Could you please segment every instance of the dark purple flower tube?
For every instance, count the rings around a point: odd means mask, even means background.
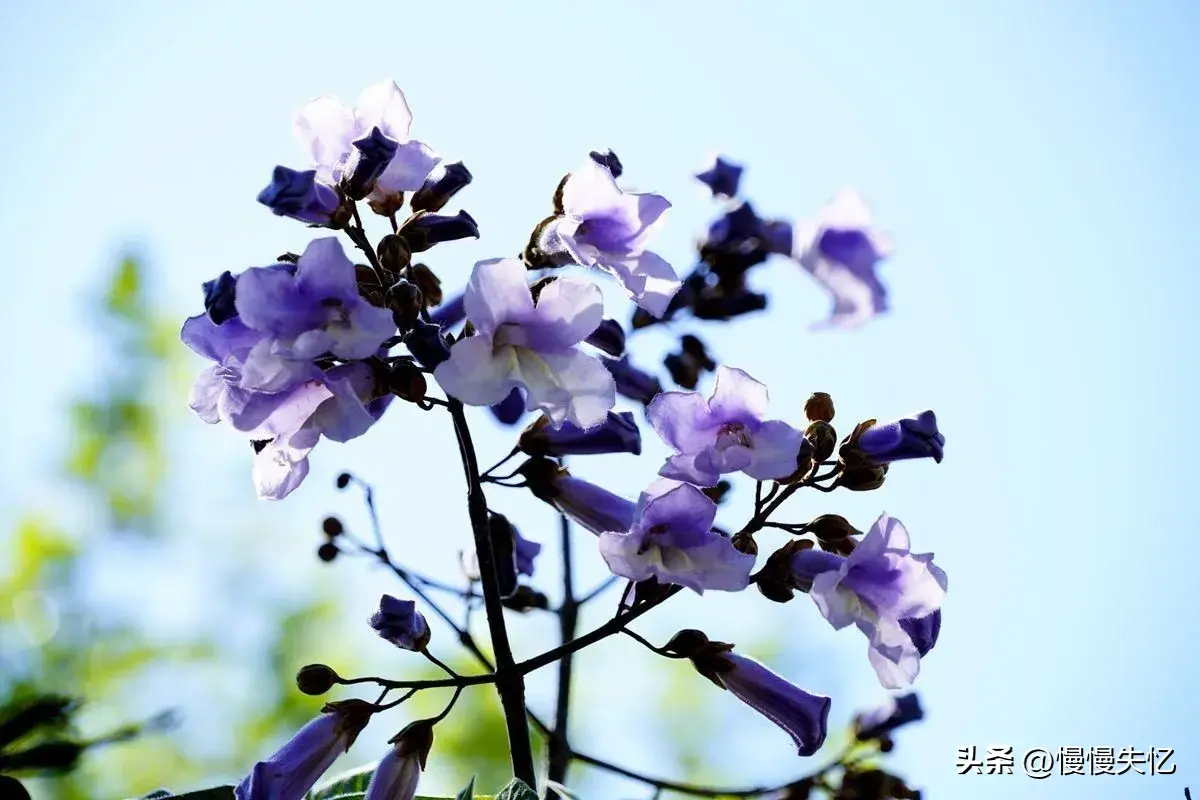
[[[396,153],[398,146],[397,142],[384,134],[379,128],[375,127],[365,136],[352,142],[353,152],[342,181],[342,187],[347,196],[355,200],[362,200],[370,193]]]
[[[900,727],[923,719],[923,712],[917,695],[912,693],[891,697],[888,703],[875,710],[857,716],[854,722],[855,734],[859,741],[883,738]]]
[[[236,277],[229,271],[225,271],[217,278],[203,283],[204,305],[209,317],[217,326],[238,315],[235,303]]]
[[[443,162],[433,169],[412,198],[409,204],[414,211],[426,211],[435,212],[441,210],[453,196],[471,183],[473,176],[461,161],[448,163]]]
[[[653,376],[631,365],[627,357],[619,359],[600,359],[612,375],[614,379],[617,393],[623,396],[647,405],[662,391],[661,383]]]
[[[303,222],[317,224],[327,223],[340,204],[337,192],[332,188],[317,181],[315,171],[311,170],[300,172],[278,165],[274,170],[271,183],[258,194],[257,200],[279,216],[286,216]]]
[[[450,216],[419,212],[401,227],[399,234],[405,241],[412,253],[423,252],[438,244],[468,238],[478,238],[480,234],[478,225],[471,215],[465,211],[459,211],[456,215]]]
[[[710,168],[694,176],[709,188],[715,198],[732,198],[737,195],[740,181],[744,168],[717,155]]]
[[[831,698],[811,694],[797,687],[756,661],[731,652],[723,655],[733,664],[733,668],[719,672],[719,679],[731,693],[789,734],[795,743],[800,756],[810,756],[820,749],[826,738],[829,711],[831,706]]]
[[[386,594],[381,597],[379,608],[371,618],[369,624],[381,637],[400,648],[417,652],[423,650],[429,641],[431,633],[428,625],[422,614],[417,610],[413,601],[401,600]]]
[[[860,434],[855,444],[862,453],[878,464],[887,464],[895,461],[922,458],[932,458],[939,464],[943,458],[944,437],[938,430],[936,417],[933,411],[927,410],[914,416],[889,423],[873,425]]]
[[[939,609],[928,615],[918,618],[907,618],[899,620],[899,624],[909,636],[917,650],[922,657],[932,650],[936,643],[940,632],[941,620],[941,610]]]
[[[421,365],[428,369],[434,369],[450,357],[450,348],[439,325],[418,320],[411,331],[404,337],[404,344]]]
[[[604,423],[584,431],[568,421],[556,430],[551,426],[547,417],[541,417],[525,429],[518,441],[518,447],[528,454],[560,457],[570,455],[592,455],[618,453],[641,454],[641,443],[640,432],[630,412],[609,412]]]
[[[615,153],[610,149],[602,153],[598,151],[592,151],[588,154],[592,160],[608,169],[614,179],[619,178],[623,173],[623,165]]]
[[[493,415],[500,423],[508,426],[515,425],[525,414],[527,407],[525,393],[518,387],[514,387],[505,399],[489,407]]]
[[[430,320],[444,328],[450,328],[462,322],[466,317],[464,295],[461,294],[442,303],[430,312]]]
[[[625,353],[626,336],[622,326],[616,320],[604,319],[600,324],[584,341],[588,344],[615,358],[619,358]]]

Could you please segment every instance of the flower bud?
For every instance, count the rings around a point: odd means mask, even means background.
[[[423,615],[417,610],[413,601],[400,600],[385,593],[381,598],[378,610],[370,618],[369,623],[379,636],[401,649],[419,652],[425,649],[431,639],[431,631]]]
[[[403,224],[398,233],[406,241],[412,253],[423,252],[438,244],[468,238],[479,238],[479,229],[477,223],[467,211],[459,211],[456,215],[447,216],[418,211]]]
[[[743,553],[754,556],[758,555],[758,546],[752,535],[748,534],[739,534],[732,537],[731,543],[736,550]]]
[[[354,200],[362,200],[371,192],[380,176],[394,157],[398,148],[398,142],[385,135],[378,127],[374,127],[366,136],[352,142],[352,149],[349,162],[344,170],[341,185],[346,196]]]
[[[812,443],[812,459],[817,462],[827,461],[837,446],[837,437],[836,430],[826,421],[817,420],[811,423],[805,431],[805,438]]]
[[[381,239],[376,248],[377,255],[381,266],[393,278],[401,273],[409,266],[411,259],[411,251],[407,242],[404,238],[396,234],[388,234]]]
[[[601,362],[607,368],[614,379],[617,394],[647,405],[659,394],[663,391],[661,383],[653,376],[631,365],[627,356],[620,359],[612,359],[602,358]]]
[[[422,366],[428,369],[434,369],[450,357],[450,347],[445,338],[439,325],[418,320],[404,338],[404,343],[410,352]]]
[[[807,588],[797,585],[792,567],[792,559],[795,554],[813,547],[811,540],[798,539],[788,541],[767,559],[756,580],[756,584],[761,594],[772,602],[785,603],[792,600],[796,589],[807,590]]]
[[[322,523],[322,529],[324,534],[331,538],[341,535],[344,531],[344,527],[342,523],[337,517],[329,516],[324,519]]]
[[[340,553],[339,547],[331,542],[326,542],[319,547],[317,551],[318,558],[325,563],[333,562]]]
[[[258,194],[257,200],[279,216],[285,216],[311,224],[328,224],[341,205],[341,200],[336,190],[317,181],[314,169],[300,172],[278,165],[274,170],[271,183]]]
[[[698,180],[706,185],[712,193],[713,197],[727,199],[735,197],[738,192],[739,183],[744,170],[742,166],[717,156],[709,168],[695,176]]]
[[[592,151],[588,154],[592,160],[608,169],[614,179],[619,178],[623,173],[623,166],[616,154],[610,149],[602,153],[598,151]]]
[[[814,392],[806,402],[804,408],[805,416],[812,422],[831,422],[834,417],[835,410],[831,396],[823,392]]]
[[[206,312],[214,324],[220,325],[237,315],[235,301],[236,279],[230,271],[225,271],[217,278],[203,283],[204,305]]]
[[[442,162],[432,170],[410,201],[410,207],[415,211],[426,211],[433,212],[440,211],[453,196],[471,183],[473,176],[460,160],[459,162]]]
[[[631,412],[609,412],[604,422],[585,431],[567,421],[557,428],[552,427],[548,418],[543,415],[525,429],[518,440],[518,448],[530,455],[541,455],[558,457],[570,455],[590,455],[620,453],[641,454],[640,432]]]
[[[409,277],[421,291],[427,307],[439,306],[443,301],[443,293],[440,280],[434,272],[426,265],[422,263],[417,263],[409,266]]]
[[[883,485],[888,469],[888,465],[868,466],[856,467],[844,470],[838,477],[838,485],[852,491],[872,491]]]
[[[424,307],[424,299],[420,290],[415,284],[403,279],[390,286],[387,293],[388,307],[393,311],[393,319],[399,331],[406,331],[412,328],[420,317],[420,313]]]
[[[409,402],[420,403],[425,399],[428,387],[427,380],[424,374],[412,364],[406,361],[397,361],[391,367],[388,378],[388,384],[390,391],[398,397]]]
[[[513,594],[502,599],[502,606],[523,613],[527,613],[533,609],[544,610],[550,607],[549,599],[542,593],[525,584],[517,585],[517,587]]]
[[[708,637],[701,631],[693,629],[687,629],[677,632],[662,648],[667,651],[689,659],[699,656],[710,644]]]
[[[834,514],[826,514],[817,517],[805,526],[806,532],[811,533],[822,543],[839,541],[855,536],[861,536],[862,532],[853,527],[844,517]]]
[[[325,694],[335,685],[341,682],[340,676],[331,668],[324,664],[310,664],[301,668],[296,675],[297,686],[302,693],[311,696],[319,696]]]

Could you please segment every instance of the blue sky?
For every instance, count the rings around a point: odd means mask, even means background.
[[[1193,35],[1200,11],[1185,2],[766,3],[630,2],[591,6],[557,4],[273,3],[6,3],[0,10],[0,151],[9,154],[0,215],[8,289],[0,298],[7,370],[21,389],[5,393],[2,509],[52,500],[44,480],[71,388],[93,376],[83,302],[122,247],[146,254],[165,302],[181,319],[198,305],[200,281],[302,248],[308,231],[259,209],[253,199],[276,163],[301,163],[289,126],[294,107],[317,93],[353,99],[364,85],[391,75],[404,87],[415,116],[413,135],[469,165],[477,180],[462,198],[485,232],[481,241],[441,247],[431,262],[448,285],[463,281],[475,259],[516,253],[558,179],[592,149],[612,147],[626,164],[626,184],[667,194],[675,206],[658,250],[683,269],[714,206],[690,175],[716,150],[747,165],[743,188],[762,213],[804,217],[845,185],[860,187],[898,247],[882,271],[896,311],[854,335],[807,334],[805,324],[825,312],[825,298],[792,264],[774,261],[754,280],[773,295],[770,314],[706,334],[718,356],[768,382],[777,413],[794,418],[811,390],[833,394],[841,423],[934,407],[948,439],[946,462],[896,467],[878,493],[809,497],[795,515],[842,512],[864,528],[883,509],[906,522],[919,549],[935,551],[951,579],[942,640],[918,679],[929,721],[904,735],[895,762],[937,797],[1177,797],[1200,782],[1200,700],[1189,675],[1197,651],[1193,448],[1200,447],[1196,413],[1197,188],[1200,130]],[[188,486],[180,508],[202,508],[219,497],[265,519],[310,520],[334,504],[329,478],[346,466],[373,477],[402,527],[444,529],[460,508],[450,436],[406,408],[358,443],[318,448],[313,478],[285,507],[250,504],[244,444],[204,432],[187,416],[182,472],[216,468],[229,477]],[[701,618],[712,636],[736,637],[748,613],[764,636],[793,637],[781,670],[806,687],[836,693],[834,715],[881,699],[858,634],[825,630],[806,601],[766,610],[752,598],[707,597],[642,628],[660,635]],[[956,777],[956,747],[1175,747],[1175,777]],[[757,765],[716,750],[733,775],[784,777],[806,766],[789,761],[788,745],[739,715],[761,744]],[[580,467],[579,473],[632,495],[652,479],[654,460],[615,458]],[[416,562],[442,566],[465,540],[465,515],[454,530],[413,550]],[[621,754],[620,720],[589,729],[590,749]],[[503,496],[494,505],[551,521],[525,498]],[[398,440],[426,460],[404,471],[391,460]],[[485,455],[506,452],[509,433],[481,434]],[[654,768],[655,753],[627,745],[629,758]],[[681,675],[647,659],[644,671]],[[417,480],[445,474],[445,490]]]

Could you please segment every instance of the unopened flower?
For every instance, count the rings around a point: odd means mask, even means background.
[[[518,441],[518,448],[531,455],[542,455],[558,457],[570,455],[589,455],[619,453],[641,454],[640,432],[630,412],[609,412],[605,422],[586,430],[565,422],[560,428],[554,428],[546,417],[541,417],[525,429]]]
[[[706,590],[740,591],[746,587],[756,558],[738,551],[729,539],[712,530],[717,505],[695,486],[660,480],[642,495],[637,506],[632,525],[625,529],[607,531],[600,534],[600,552],[612,573],[636,582],[655,578],[661,583],[672,583],[688,587],[701,594]]]
[[[656,316],[661,316],[681,283],[670,264],[646,248],[671,204],[661,195],[626,193],[619,188],[611,171],[594,159],[590,159],[567,177],[560,189],[558,215],[538,230],[536,249],[558,263],[572,263],[604,269],[618,279],[638,305]]]
[[[932,614],[940,607],[946,592],[946,574],[932,562],[932,554],[911,554],[908,533],[900,522],[884,514],[847,557],[814,549],[803,550],[792,556],[792,569],[798,586],[810,581],[810,594],[821,613],[836,630],[855,624],[870,640],[869,658],[883,686],[892,690],[911,684],[918,674],[921,653],[900,621]]]
[[[250,774],[239,783],[234,792],[236,800],[301,800],[341,754],[346,752],[370,719],[372,706],[364,701],[353,700],[326,704],[321,715],[309,723],[298,732],[272,757],[255,765]]]
[[[870,212],[861,196],[854,189],[845,189],[822,209],[815,221],[801,221],[794,227],[792,256],[822,285],[833,301],[833,307],[829,318],[815,327],[832,327],[853,328],[888,310],[887,292],[875,273],[878,263],[890,254],[892,246],[889,238],[871,227]]]
[[[258,194],[257,200],[279,216],[286,216],[306,223],[317,224],[327,223],[340,206],[341,201],[335,189],[318,181],[315,170],[297,171],[278,165],[274,170],[271,183]]]
[[[399,648],[419,652],[427,646],[431,635],[430,629],[423,615],[417,610],[414,601],[401,600],[386,594],[381,597],[379,608],[371,618],[369,624],[379,635]]]
[[[712,396],[707,400],[696,392],[669,392],[659,395],[647,408],[647,417],[664,441],[676,451],[659,472],[661,476],[704,486],[713,486],[722,474],[740,471],[759,481],[787,477],[796,470],[803,435],[783,421],[765,419],[768,399],[767,388],[740,369],[718,366],[716,383]]]
[[[448,163],[444,162],[437,165],[428,175],[422,185],[412,197],[410,205],[414,211],[426,211],[435,212],[441,210],[452,197],[472,182],[473,176],[461,161]]]
[[[614,380],[598,361],[575,347],[599,326],[603,314],[601,293],[595,285],[567,278],[553,281],[542,289],[536,303],[526,279],[527,271],[522,263],[510,258],[477,263],[463,299],[476,334],[453,345],[450,359],[437,367],[434,376],[446,391],[468,405],[490,405],[500,402],[518,385],[526,391],[528,409],[541,408],[555,425],[570,422],[583,429],[602,423],[615,401]]]
[[[355,200],[361,200],[374,188],[378,180],[392,160],[398,149],[398,143],[386,135],[376,126],[352,143],[352,152],[344,173],[341,184],[347,196]]]
[[[916,415],[888,423],[871,425],[859,433],[853,444],[861,453],[877,464],[887,464],[895,461],[919,458],[931,458],[939,464],[943,457],[945,438],[938,430],[936,417],[933,411],[927,410]]]
[[[709,188],[715,198],[734,198],[737,194],[740,181],[744,168],[737,164],[726,160],[720,156],[715,156],[711,165],[705,170],[699,173],[695,177]]]

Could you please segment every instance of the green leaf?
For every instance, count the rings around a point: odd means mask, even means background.
[[[496,800],[539,800],[536,792],[520,779],[515,778],[496,796]]]
[[[234,796],[234,786],[221,786],[178,795],[172,794],[163,790],[158,790],[144,796],[142,800],[149,798],[169,800],[232,800]]]
[[[473,800],[474,796],[474,787],[475,779],[473,775],[466,787],[456,796],[455,800]]]

